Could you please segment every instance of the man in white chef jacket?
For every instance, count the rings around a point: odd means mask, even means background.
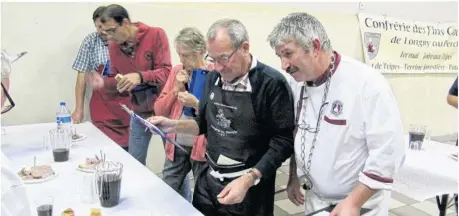
[[[9,159],[0,150],[1,185],[1,216],[31,216],[31,210],[29,202],[23,181],[17,174],[18,169],[15,169],[15,167]],[[1,105],[3,110],[5,100],[4,98],[9,87],[9,78],[11,71],[11,63],[19,58],[25,54],[23,52],[19,55],[12,56],[8,55],[6,51],[2,49],[1,58],[1,74],[2,86],[4,81],[7,81],[8,85],[4,88],[2,88],[2,101]]]
[[[361,215],[388,216],[388,203],[393,182],[393,178],[404,161],[406,148],[398,106],[387,81],[383,76],[367,65],[334,51],[324,28],[316,18],[306,13],[291,13],[282,19],[274,28],[267,39],[281,60],[282,68],[299,82],[303,82],[302,86],[295,93],[297,127],[295,131],[295,153],[290,162],[290,174],[287,190],[289,199],[297,205],[304,204],[307,216],[328,208],[331,216],[356,216]],[[300,187],[306,190],[304,196]]]

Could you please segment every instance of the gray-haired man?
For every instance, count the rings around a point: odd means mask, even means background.
[[[250,45],[247,32],[243,24],[237,20],[231,19],[224,19],[216,22],[211,26],[207,34],[207,46],[209,55],[215,64],[215,73],[209,73],[206,82],[206,86],[199,105],[198,117],[194,120],[171,120],[164,117],[153,117],[149,120],[169,132],[188,133],[196,135],[205,134],[208,140],[206,151],[206,155],[208,167],[197,177],[194,193],[193,205],[204,214],[209,216],[222,215],[250,215],[273,216],[276,169],[293,153],[293,99],[287,81],[281,73],[257,60],[250,52]]]
[[[396,100],[384,76],[365,64],[340,54],[332,49],[331,43],[323,26],[316,18],[306,13],[292,13],[285,17],[275,26],[268,39],[281,61],[282,68],[292,75],[297,82],[303,82],[301,90],[295,92],[297,132],[295,138],[295,155],[290,162],[290,176],[287,188],[288,195],[291,201],[298,205],[305,203],[307,216],[326,209],[334,216],[356,216],[366,212],[364,208],[371,209],[367,216],[383,216],[388,214],[388,192],[392,188],[393,178],[403,162],[407,146],[404,142],[401,120]],[[300,180],[305,190],[305,196],[300,190]]]

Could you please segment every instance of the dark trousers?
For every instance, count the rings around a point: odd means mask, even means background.
[[[263,177],[257,186],[253,186],[248,190],[244,199],[241,203],[232,205],[221,205],[217,199],[217,195],[223,190],[226,185],[230,183],[233,179],[225,179],[221,181],[210,175],[210,169],[207,164],[204,172],[203,170],[196,180],[193,201],[193,206],[203,214],[206,216],[273,216],[274,206],[275,182],[275,175],[267,178]]]
[[[176,191],[181,194],[184,198],[188,199],[187,195],[191,193],[191,189],[189,185],[183,183],[190,180],[185,179],[190,171],[192,171],[194,176],[198,176],[201,171],[205,165],[205,162],[197,161],[191,159],[190,155],[177,148],[176,148],[173,162],[166,157],[163,170],[163,181]],[[190,154],[192,151],[192,147],[183,146]],[[190,188],[183,188],[188,187]]]

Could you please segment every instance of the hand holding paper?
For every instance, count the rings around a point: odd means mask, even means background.
[[[156,126],[161,130],[165,132],[166,133],[175,132],[176,128],[176,122],[173,120],[160,116],[153,116],[149,118],[148,117],[147,121]]]
[[[136,114],[125,105],[124,104],[120,104],[123,110],[127,112],[133,117],[135,121],[140,121],[149,130],[153,133],[155,133],[159,135],[164,139],[168,141],[186,153],[189,154],[187,150],[186,150],[172,139],[169,138],[166,133],[173,132],[175,132],[176,125],[176,121],[164,117],[156,116],[152,117],[146,120]]]

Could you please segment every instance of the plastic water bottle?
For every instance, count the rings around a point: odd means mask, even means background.
[[[65,102],[60,102],[60,107],[58,111],[57,110],[56,119],[57,125],[59,129],[67,129],[71,130],[71,114],[67,108]]]

